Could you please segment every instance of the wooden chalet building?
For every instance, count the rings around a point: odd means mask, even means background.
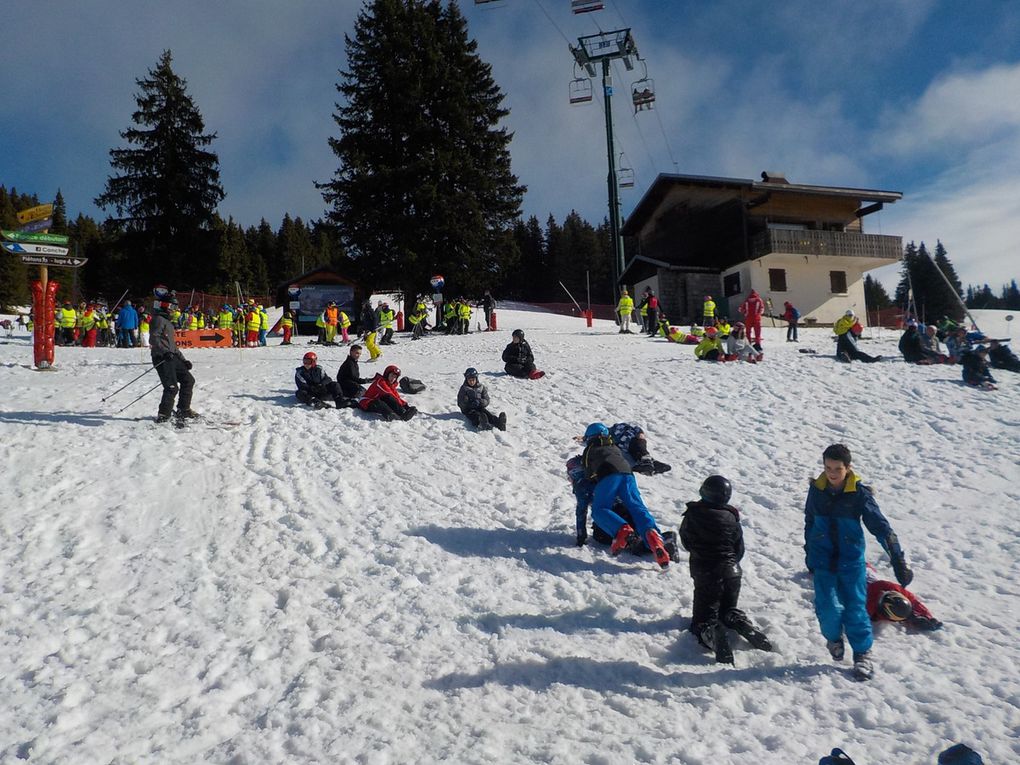
[[[761,180],[666,174],[659,175],[627,219],[621,231],[629,239],[628,259],[619,283],[632,285],[636,301],[647,285],[656,291],[666,315],[675,324],[700,320],[704,295],[713,295],[720,314],[739,320],[737,308],[753,288],[772,302],[774,315],[782,315],[785,300],[800,309],[802,324],[831,324],[850,307],[866,321],[863,281],[865,271],[896,262],[902,258],[902,237],[863,233],[863,218],[902,198],[900,192],[794,184],[777,174],[763,173]]]

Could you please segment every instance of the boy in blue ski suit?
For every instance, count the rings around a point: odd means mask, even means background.
[[[634,544],[636,535],[645,542],[661,568],[668,567],[670,559],[655,521],[645,505],[639,491],[630,465],[620,448],[613,443],[607,426],[602,423],[591,423],[584,433],[585,448],[582,457],[585,478],[595,483],[592,499],[592,519],[596,525],[614,537],[609,551],[615,555]],[[617,498],[624,504],[632,519],[634,527],[612,509]]]
[[[865,553],[866,543],[861,523],[879,541],[891,560],[897,580],[905,587],[914,578],[897,538],[876,502],[870,489],[861,483],[851,468],[851,453],[843,444],[832,444],[823,453],[824,472],[810,484],[805,509],[805,547],[807,568],[814,574],[814,603],[816,615],[830,653],[837,662],[844,656],[844,632],[852,648],[855,675],[867,679],[873,672],[870,653],[873,642],[871,622],[866,607],[867,586]]]

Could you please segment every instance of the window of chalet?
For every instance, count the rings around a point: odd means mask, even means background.
[[[729,297],[741,294],[741,281],[739,272],[735,272],[724,277],[724,296]]]
[[[847,294],[847,286],[846,271],[830,271],[830,291],[835,294]]]
[[[772,292],[787,292],[786,270],[782,269],[770,268],[768,270],[770,290]]]

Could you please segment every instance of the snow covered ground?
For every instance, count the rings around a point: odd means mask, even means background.
[[[613,324],[504,309],[499,332],[399,341],[382,358],[429,385],[415,400],[422,414],[411,422],[387,424],[352,410],[314,411],[294,404],[291,379],[305,347],[190,351],[197,383],[194,404],[206,421],[181,430],[153,424],[157,392],[118,415],[116,410],[157,381],[152,374],[104,404],[100,399],[147,368],[147,350],[57,349],[58,372],[35,372],[27,334],[0,345],[0,498],[0,762],[81,763],[510,762],[655,763],[812,763],[838,745],[863,764],[929,763],[952,742],[966,741],[994,764],[1020,760],[1020,535],[1020,389],[1017,376],[1002,371],[997,393],[965,388],[956,367],[836,364],[828,330],[803,330],[800,346],[782,342],[783,330],[766,328],[766,364],[696,364],[691,348],[616,333]],[[632,421],[646,428],[653,456],[674,466],[671,473],[637,479],[662,528],[675,528],[703,478],[718,471],[733,480],[748,549],[741,603],[780,645],[775,654],[758,653],[736,638],[736,667],[715,666],[687,632],[692,590],[685,561],[661,573],[650,559],[612,558],[599,546],[573,547],[573,501],[563,467],[586,423]],[[802,553],[804,496],[826,444],[847,443],[916,567],[913,589],[946,624],[941,633],[911,634],[892,624],[877,627],[875,680],[858,684],[829,659],[815,621]],[[466,366],[475,366],[511,425],[506,433],[473,433],[455,408],[455,394]],[[525,329],[547,378],[524,382],[504,376],[498,356],[515,326]],[[877,331],[865,350],[895,356],[896,334]],[[346,350],[322,350],[321,363],[334,374]],[[889,577],[889,563],[871,539],[868,557]]]

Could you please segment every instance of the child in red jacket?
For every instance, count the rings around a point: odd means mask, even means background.
[[[871,564],[867,564],[867,585],[866,610],[873,621],[886,620],[896,622],[904,621],[907,625],[918,629],[933,631],[941,628],[943,623],[934,618],[930,611],[916,596],[904,587],[892,581],[879,579],[876,570]]]
[[[394,365],[389,365],[384,371],[382,375],[376,375],[373,381],[360,400],[359,405],[363,411],[380,414],[386,422],[398,419],[409,420],[417,413],[417,409],[403,400],[398,391],[398,382],[401,372],[399,368]]]

